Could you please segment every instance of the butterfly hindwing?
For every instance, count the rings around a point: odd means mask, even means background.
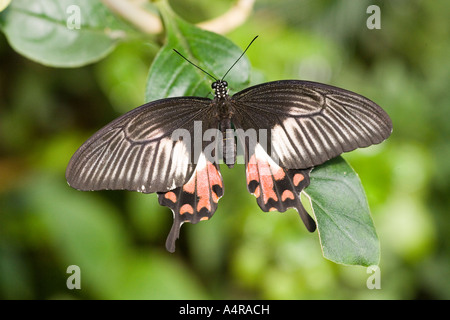
[[[300,192],[309,185],[309,174],[312,169],[285,169],[276,164],[258,143],[253,150],[249,150],[246,166],[246,176],[248,191],[256,197],[258,205],[264,212],[275,211],[284,212],[290,208],[295,208],[299,214],[307,229],[312,233],[316,227],[314,220],[309,215],[302,205],[300,198]]]
[[[212,163],[202,152],[194,172],[188,182],[184,185],[173,190],[162,193],[158,193],[159,204],[168,207],[173,211],[174,219],[172,227],[166,242],[166,247],[169,252],[175,252],[175,242],[179,235],[180,228],[183,223],[189,222],[194,224],[205,220],[209,220],[216,211],[219,199],[222,197],[224,189],[221,175],[218,165]]]

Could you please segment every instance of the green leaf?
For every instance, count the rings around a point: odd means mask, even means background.
[[[45,65],[56,67],[76,67],[97,61],[105,56],[114,49],[120,38],[125,37],[126,26],[122,23],[98,0],[44,0],[38,1],[14,0],[7,9],[0,14],[0,25],[7,38],[10,45],[18,52],[28,58]]]
[[[309,187],[305,190],[310,199],[317,223],[320,240],[324,257],[334,262],[351,265],[361,265],[366,266],[378,264],[380,253],[379,241],[373,223],[364,190],[357,174],[343,158],[339,157],[329,161],[313,170],[311,174],[311,182]]]
[[[146,102],[173,96],[198,96],[205,97],[211,93],[211,78],[184,60],[172,50],[175,49],[182,53],[185,57],[211,74],[216,78],[221,78],[233,64],[242,53],[242,49],[237,46],[227,39],[217,34],[202,30],[184,21],[173,13],[165,1],[161,1],[158,5],[166,27],[166,42],[157,55],[150,69],[146,89]],[[247,57],[243,56],[226,77],[231,91],[240,91],[249,83],[250,65]]]

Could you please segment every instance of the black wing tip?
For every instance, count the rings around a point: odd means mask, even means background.
[[[296,208],[300,216],[300,217],[304,224],[307,230],[312,233],[313,232],[316,230],[317,226],[315,221],[309,214],[303,206],[300,201],[298,202],[300,202]]]
[[[312,217],[308,214],[308,217],[306,218],[308,221],[309,222],[304,222],[306,221],[302,219],[304,224],[307,230],[312,233],[315,231],[316,231],[317,227],[316,223]]]

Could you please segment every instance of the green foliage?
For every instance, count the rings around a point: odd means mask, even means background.
[[[444,1],[381,4],[381,30],[368,30],[365,25],[367,1],[313,2],[260,0],[245,24],[223,37],[194,27],[188,22],[198,22],[222,14],[232,3],[224,0],[212,7],[208,1],[172,1],[172,7],[182,18],[178,17],[165,2],[146,6],[162,14],[166,30],[160,37],[144,35],[97,0],[45,1],[14,0],[0,15],[0,26],[4,35],[0,39],[0,239],[0,298],[196,299],[209,298],[259,298],[282,299],[343,298],[449,298],[450,226],[448,216],[450,183],[449,106],[450,97],[448,89],[450,40],[449,4]],[[344,155],[355,171],[341,157],[313,170],[310,187],[306,190],[318,223],[318,233],[308,234],[293,209],[284,214],[262,213],[246,189],[243,166],[230,170],[222,166],[225,194],[213,219],[204,223],[183,226],[177,252],[172,255],[164,251],[163,244],[171,223],[171,212],[157,204],[156,196],[119,191],[84,193],[71,189],[64,180],[64,170],[71,155],[83,141],[107,122],[145,101],[176,95],[207,95],[210,91],[210,78],[184,61],[171,50],[175,48],[219,79],[256,34],[261,36],[226,78],[234,91],[262,81],[295,78],[329,83],[366,95],[387,110],[394,122],[394,135],[384,144]],[[343,264],[370,265],[380,263],[382,290],[368,290],[366,268],[341,266],[323,259],[322,254],[328,259]],[[73,263],[81,267],[81,290],[68,290],[65,286],[67,267]],[[79,6],[82,19],[79,30],[67,28],[70,4]],[[373,223],[359,177],[363,183],[373,215]],[[41,65],[56,67],[78,67],[71,69],[47,68]],[[33,63],[14,52],[37,62]]]
[[[211,92],[211,80],[206,74],[195,68],[174,53],[174,48],[193,63],[200,66],[219,80],[241,54],[242,50],[227,39],[217,34],[202,30],[176,16],[164,1],[159,4],[166,28],[166,42],[155,58],[150,69],[146,88],[146,102],[173,96],[205,96]],[[250,67],[248,60],[245,56],[238,63],[227,77],[234,90],[238,91],[248,84]]]

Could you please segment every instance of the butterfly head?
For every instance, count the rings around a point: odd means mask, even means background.
[[[228,92],[228,87],[227,89],[228,84],[226,81],[222,80],[216,80],[216,81],[212,83],[211,87],[215,92],[215,97],[219,98],[219,99],[223,98],[228,95],[227,90]]]

